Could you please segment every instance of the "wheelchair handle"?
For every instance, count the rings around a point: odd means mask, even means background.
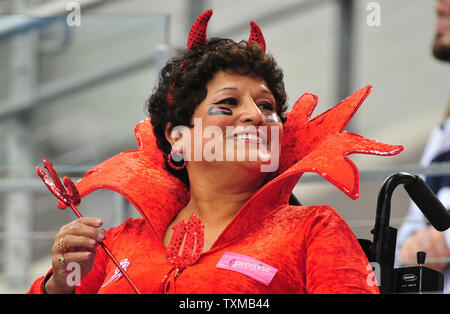
[[[416,178],[415,182],[409,184],[405,184],[404,187],[407,192],[411,198],[431,224],[435,229],[439,231],[443,231],[447,230],[450,226],[450,215],[446,209],[434,193],[424,181],[419,176],[415,176]]]
[[[375,226],[371,232],[373,233],[373,243],[371,249],[370,260],[379,263],[381,270],[381,280],[380,291],[383,293],[391,293],[393,290],[394,265],[397,229],[390,227],[391,200],[393,192],[397,186],[403,184],[405,189],[411,198],[429,221],[437,230],[443,231],[449,228],[450,224],[450,215],[442,204],[433,192],[423,180],[418,176],[402,172],[394,174],[387,178],[383,184],[378,196]]]

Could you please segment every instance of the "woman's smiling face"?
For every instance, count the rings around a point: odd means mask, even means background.
[[[277,113],[277,106],[273,95],[264,79],[255,77],[236,74],[231,72],[218,71],[207,85],[207,96],[197,107],[192,117],[192,123],[195,127],[191,129],[190,143],[183,141],[183,148],[185,156],[191,158],[187,160],[199,161],[199,150],[201,150],[201,161],[235,161],[252,162],[255,166],[274,158],[274,154],[279,157],[281,147],[280,142],[283,130],[283,125]],[[187,151],[190,145],[191,152]]]

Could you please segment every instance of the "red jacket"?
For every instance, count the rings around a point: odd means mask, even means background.
[[[352,198],[358,198],[359,183],[357,167],[346,157],[352,153],[362,153],[384,155],[397,154],[402,150],[402,146],[393,146],[370,140],[343,130],[370,91],[370,85],[358,91],[333,108],[313,119],[310,115],[317,104],[317,96],[305,93],[286,116],[279,170],[240,210],[232,221],[219,236],[209,251],[202,253],[196,261],[178,273],[166,257],[167,250],[161,242],[168,225],[189,200],[189,192],[181,182],[163,170],[163,155],[157,150],[149,119],[142,121],[136,128],[138,150],[121,153],[90,170],[77,184],[80,194],[84,196],[99,188],[110,189],[120,193],[132,203],[144,218],[131,218],[121,225],[108,230],[105,242],[118,261],[128,261],[127,273],[141,292],[146,293],[366,293],[375,293],[379,291],[373,284],[373,275],[370,265],[351,230],[339,215],[329,206],[288,206],[289,196],[303,173],[308,171],[320,174]],[[76,293],[134,293],[124,277],[115,278],[116,267],[99,247],[93,269],[81,282]],[[29,293],[42,293],[43,276],[34,282]]]

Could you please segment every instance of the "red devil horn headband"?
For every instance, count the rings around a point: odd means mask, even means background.
[[[196,21],[193,25],[189,33],[188,41],[187,46],[188,50],[195,48],[201,48],[205,46],[207,42],[207,36],[206,38],[207,30],[207,25],[213,13],[211,9],[205,11],[198,17]],[[264,37],[258,25],[253,21],[250,22],[251,28],[250,35],[248,41],[249,44],[258,43],[266,51],[266,46]]]
[[[252,21],[250,22],[251,30],[250,35],[248,40],[249,44],[258,43],[266,52],[266,45],[264,37],[260,28],[254,21]]]
[[[210,9],[201,14],[193,25],[189,33],[187,47],[189,50],[198,47],[200,48],[206,45],[207,41],[206,35],[207,29],[207,25],[213,13],[214,12]]]
[[[207,43],[207,29],[208,23],[213,13],[212,9],[208,9],[201,14],[197,19],[191,28],[189,34],[187,44],[187,49],[190,50],[196,48],[203,48]],[[257,24],[253,20],[250,23],[251,28],[250,35],[247,42],[251,45],[257,42],[266,52],[266,45],[264,37],[261,30]],[[169,91],[167,98],[169,105],[172,101],[172,96]],[[169,89],[173,89],[175,85],[175,82],[173,82]],[[181,63],[180,68],[185,64]]]

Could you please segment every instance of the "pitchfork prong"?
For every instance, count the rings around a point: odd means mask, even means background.
[[[43,164],[44,166],[48,171],[56,187],[57,188],[61,191],[65,191],[65,188],[60,179],[57,173],[54,168],[53,164],[46,158],[43,159]]]
[[[65,176],[63,181],[65,186],[67,189],[68,193],[70,196],[71,200],[74,205],[79,205],[79,204],[81,201],[80,195],[78,190],[76,186],[72,180],[68,177]]]
[[[36,169],[36,172],[40,178],[41,178],[45,185],[49,190],[52,194],[60,200],[64,202],[66,201],[62,194],[61,193],[56,187],[52,180],[49,177],[43,170],[39,165]]]
[[[79,199],[79,194],[75,186],[72,181],[70,193],[66,188],[61,182],[58,175],[54,169],[53,164],[47,159],[43,159],[44,167],[49,171],[50,177],[44,171],[39,165],[36,169],[37,174],[42,180],[52,194],[56,196],[61,201],[68,205],[78,203]]]

